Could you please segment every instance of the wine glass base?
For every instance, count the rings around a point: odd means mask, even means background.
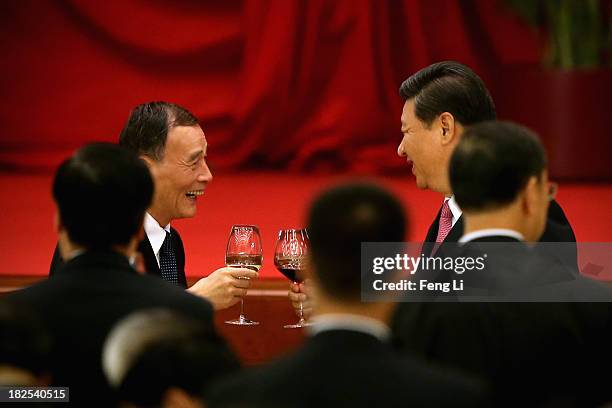
[[[282,326],[285,328],[291,329],[296,328],[301,328],[305,327],[310,326],[313,324],[307,321],[303,321],[305,322],[300,322],[293,324],[289,324]]]
[[[250,326],[257,325],[261,324],[259,322],[250,320],[242,316],[237,319],[225,321],[226,324],[237,325],[241,325]]]

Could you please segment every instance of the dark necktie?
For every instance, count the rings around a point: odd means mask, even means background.
[[[176,255],[174,251],[172,243],[171,234],[166,231],[166,236],[162,245],[159,252],[160,267],[161,273],[162,278],[166,281],[171,283],[178,284],[178,269],[177,264]]]

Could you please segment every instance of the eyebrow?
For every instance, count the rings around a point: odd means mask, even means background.
[[[204,151],[202,150],[200,150],[190,155],[188,160],[189,162],[194,161],[201,155],[203,155]]]

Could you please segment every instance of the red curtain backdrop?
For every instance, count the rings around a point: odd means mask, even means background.
[[[76,147],[93,140],[115,141],[131,107],[149,100],[168,100],[185,106],[200,118],[209,142],[210,159],[217,168],[234,169],[268,168],[301,171],[343,171],[378,173],[406,167],[394,153],[400,140],[399,123],[402,102],[398,96],[398,85],[411,73],[435,61],[453,59],[471,66],[489,83],[498,80],[499,67],[516,64],[538,65],[542,43],[538,34],[505,9],[500,2],[488,0],[229,0],[204,2],[196,0],[106,0],[18,0],[1,2],[0,39],[3,55],[0,65],[0,165],[6,169],[49,171]]]

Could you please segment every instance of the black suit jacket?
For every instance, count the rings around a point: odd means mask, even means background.
[[[185,256],[183,243],[178,231],[171,227],[171,236],[174,250],[177,258],[178,276],[178,284],[186,289],[187,285],[185,271]],[[155,275],[161,277],[161,271],[149,240],[145,233],[145,238],[139,243],[138,250],[142,255],[144,260],[145,268],[147,274]],[[59,271],[64,263],[57,246],[56,246],[52,260],[49,275],[52,276]]]
[[[395,345],[404,352],[421,356],[428,360],[458,368],[487,380],[492,383],[495,406],[596,406],[612,397],[609,387],[605,385],[606,371],[612,361],[612,355],[609,345],[611,341],[612,316],[609,303],[402,303],[398,309],[393,324]],[[581,284],[563,264],[507,237],[486,237],[466,244],[461,256],[478,252],[479,242],[514,242],[514,246],[498,247],[485,247],[496,276],[491,280],[477,280],[470,284],[493,290],[497,293],[516,292],[518,283],[533,283],[532,277],[540,284],[564,282],[573,287]]]
[[[562,251],[557,251],[555,247],[544,243],[553,242],[576,242],[576,236],[573,229],[561,207],[556,200],[552,200],[549,206],[546,221],[546,226],[539,241],[543,244],[538,246],[537,250],[546,255],[556,258],[564,264],[575,276],[579,276],[578,267],[578,251],[575,245],[565,245]],[[435,219],[429,227],[421,252],[426,256],[430,256],[435,247],[442,207],[440,207]],[[463,214],[457,221],[444,240],[441,246],[442,250],[437,255],[443,254],[444,247],[443,243],[456,243],[464,234]]]
[[[479,382],[433,368],[415,359],[396,355],[389,345],[367,334],[348,330],[330,330],[307,339],[304,345],[295,353],[261,368],[254,369],[234,378],[227,379],[212,389],[208,403],[212,407],[405,407],[482,406],[484,397],[484,389]]]
[[[542,236],[539,242],[576,242],[576,238],[573,230],[561,206],[554,199],[550,204],[548,209],[546,226]],[[441,207],[434,220],[430,226],[423,244],[423,253],[426,257],[430,255],[435,244],[438,232],[440,214],[442,209]],[[444,241],[453,243],[458,241],[464,234],[464,227],[463,216],[460,216]],[[573,258],[575,262],[575,254]]]
[[[107,334],[117,321],[133,311],[150,308],[164,307],[194,318],[210,329],[211,337],[217,338],[214,332],[212,306],[206,301],[160,279],[150,276],[137,274],[124,256],[112,251],[84,253],[67,262],[53,278],[11,294],[4,300],[29,309],[45,323],[55,343],[52,359],[54,385],[70,386],[70,398],[74,406],[112,406],[113,402],[101,370],[101,350]]]

